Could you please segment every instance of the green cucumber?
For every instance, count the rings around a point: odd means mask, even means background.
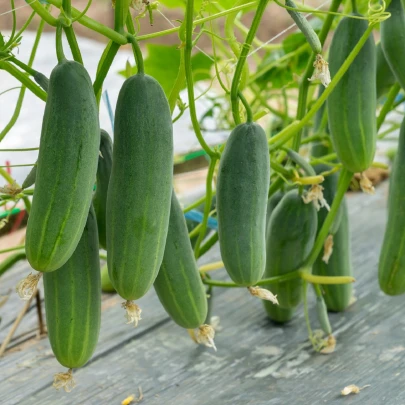
[[[169,223],[169,227],[163,259],[158,275],[154,283],[154,287],[159,299],[166,311],[175,322],[180,326],[187,329],[193,329],[198,327],[204,323],[207,315],[207,298],[205,289],[200,276],[189,238],[186,224],[182,210],[174,192],[173,191],[172,197]]]
[[[352,172],[362,172],[370,166],[374,158],[376,145],[376,56],[374,40],[371,34],[366,42],[327,100],[329,127],[333,145],[339,159],[345,168]],[[367,21],[345,17],[339,23],[333,37],[329,53],[329,67],[333,78],[369,26]]]
[[[22,189],[25,189],[30,187],[34,185],[35,184],[37,169],[37,164],[35,164],[31,170],[22,184]]]
[[[120,91],[116,107],[113,158],[113,162],[107,198],[107,234],[108,266],[111,282],[118,293],[126,300],[134,300],[143,296],[153,284],[162,262],[169,222],[170,207],[173,173],[173,145],[172,122],[168,101],[160,84],[153,78],[144,74],[136,74],[125,81]]]
[[[22,260],[26,259],[26,255],[24,251],[19,251],[17,252],[12,254],[5,258],[0,264],[0,276],[3,274],[19,261]]]
[[[303,33],[312,49],[315,54],[319,54],[322,53],[322,45],[320,41],[318,36],[309,22],[306,17],[299,12],[294,10],[287,9],[288,12],[302,33]],[[285,0],[285,6],[296,9],[297,7],[295,3],[291,0]]]
[[[68,261],[59,269],[53,272],[45,273],[43,277],[48,335],[53,352],[60,364],[68,368],[77,368],[86,364],[91,357],[96,347],[100,329],[101,307],[101,291],[99,253],[96,216],[91,206],[83,233],[75,251]]]
[[[73,253],[79,241],[85,225],[92,198],[93,188],[96,176],[100,139],[100,134],[97,104],[89,75],[83,66],[76,62],[63,60],[53,70],[50,78],[48,95],[43,120],[33,200],[27,227],[26,240],[26,251],[28,261],[35,270],[46,272],[53,271],[64,265]]]
[[[104,292],[111,293],[116,292],[110,280],[108,272],[108,267],[109,266],[105,265],[101,268],[101,290]]]
[[[382,291],[389,295],[399,295],[405,293],[405,226],[405,212],[404,208],[405,192],[404,186],[405,166],[405,120],[403,120],[400,131],[398,150],[395,159],[392,172],[390,178],[390,185],[388,203],[388,219],[385,231],[379,262],[379,284]]]
[[[49,84],[49,80],[46,76],[39,72],[36,72],[34,76],[33,77],[37,84],[46,92],[48,92]]]
[[[96,191],[93,198],[93,204],[97,218],[99,241],[100,246],[105,250],[107,246],[106,241],[106,212],[108,188],[112,165],[112,158],[113,148],[112,141],[107,131],[101,130],[100,138],[100,152],[101,154],[98,159]]]
[[[254,123],[246,123],[237,126],[232,132],[227,142],[220,161],[217,188],[217,203],[218,229],[221,255],[226,269],[232,280],[239,285],[252,286],[260,280],[264,271],[266,258],[265,243],[266,214],[267,200],[270,177],[269,150],[265,132],[260,126]]]
[[[376,45],[376,58],[377,62],[376,77],[376,84],[377,98],[379,98],[387,93],[392,86],[396,83],[396,79],[387,61],[382,48],[381,42]]]
[[[314,243],[317,229],[317,212],[313,203],[305,204],[297,190],[291,190],[285,194],[272,213],[268,227],[266,265],[265,278],[280,276],[298,270],[310,253]],[[296,307],[300,303],[302,294],[302,280],[299,278],[277,284],[272,284],[267,287],[272,293],[278,295],[279,307],[267,301],[263,302],[269,318],[277,322],[286,322],[290,320]]]
[[[278,204],[281,200],[285,194],[281,191],[277,191],[276,193],[272,195],[268,201],[267,205],[266,218],[266,240],[267,240],[269,229],[270,218],[272,213]]]
[[[405,14],[404,7],[401,0],[392,0],[386,11],[392,15],[389,18],[381,23],[381,45],[386,59],[396,79],[403,89],[405,89],[405,56],[403,46],[405,39]]]

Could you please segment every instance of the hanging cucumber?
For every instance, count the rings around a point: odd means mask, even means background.
[[[96,191],[93,198],[93,204],[95,211],[98,225],[99,243],[102,248],[106,249],[107,246],[106,241],[106,211],[108,187],[111,173],[112,163],[113,144],[111,139],[107,132],[101,129],[100,140],[100,154],[98,161]]]
[[[116,106],[114,139],[113,162],[107,198],[107,233],[108,269],[112,284],[119,294],[128,301],[140,298],[148,291],[157,276],[163,257],[169,221],[173,173],[173,140],[171,115],[167,99],[161,86],[155,79],[141,72],[127,79],[121,88]]]
[[[376,76],[376,84],[377,98],[379,98],[387,93],[392,86],[396,83],[396,79],[388,63],[383,51],[382,47],[381,42],[376,45],[376,59],[377,63]]]
[[[376,143],[376,57],[374,38],[370,36],[327,100],[329,127],[334,148],[340,161],[346,169],[352,172],[362,172],[370,166],[374,158]],[[345,17],[339,23],[333,37],[329,53],[329,67],[333,78],[368,27],[368,21]]]
[[[183,328],[192,329],[196,328],[203,324],[207,315],[207,298],[205,289],[200,276],[189,238],[183,212],[174,192],[172,193],[171,206],[168,232],[163,259],[158,275],[154,283],[154,287],[159,298],[166,311],[177,324]]]
[[[392,0],[386,11],[392,15],[389,18],[381,23],[381,45],[386,59],[396,79],[404,90],[405,88],[405,56],[403,46],[405,39],[405,14],[404,7],[401,0]]]
[[[232,132],[227,142],[220,161],[217,188],[217,198],[218,230],[221,254],[226,270],[235,283],[245,286],[252,286],[260,280],[264,271],[266,258],[265,245],[266,211],[270,176],[269,153],[266,135],[262,128],[254,123],[246,123],[237,126]]]
[[[43,277],[45,299],[46,315],[48,334],[52,349],[59,363],[70,369],[81,367],[86,364],[91,357],[96,347],[100,327],[101,305],[101,289],[97,224],[94,209],[91,207],[80,241],[71,257],[61,268],[53,272],[45,273]]]
[[[266,241],[268,236],[270,219],[272,213],[276,207],[283,197],[284,196],[284,192],[280,191],[278,191],[269,199],[267,204],[266,219]]]
[[[405,165],[405,120],[403,120],[400,131],[398,150],[396,155],[390,179],[390,184],[388,204],[388,219],[385,231],[383,243],[380,255],[379,266],[379,282],[381,290],[389,295],[399,295],[405,293],[405,226],[405,214],[404,207],[405,191],[404,187]]]
[[[30,187],[34,185],[35,184],[37,169],[37,163],[36,163],[31,170],[22,184],[22,189],[25,189]]]
[[[35,183],[35,190],[30,215],[28,221],[26,239],[26,248],[27,258],[33,268],[43,272],[54,271],[66,263],[76,248],[84,228],[92,197],[93,187],[96,175],[100,134],[97,105],[90,77],[82,64],[62,59],[53,70],[49,82],[48,95],[43,119],[39,153]]]
[[[270,220],[268,225],[266,265],[265,278],[283,275],[299,269],[311,251],[315,239],[317,227],[317,212],[313,203],[305,204],[297,190],[291,190],[285,194],[270,216]],[[270,302],[264,301],[264,306],[269,317],[276,322],[287,322],[292,318],[294,310],[301,300],[302,290],[302,282],[300,278],[293,280],[267,286],[272,293],[276,295],[279,302],[279,307]]]

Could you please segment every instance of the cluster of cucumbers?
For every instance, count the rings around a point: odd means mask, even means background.
[[[49,78],[35,78],[48,93],[43,121],[38,162],[24,186],[35,183],[35,191],[27,228],[25,255],[33,269],[43,273],[47,322],[51,346],[59,362],[70,369],[83,366],[91,358],[97,343],[100,326],[101,282],[99,248],[106,249],[110,288],[127,301],[137,300],[145,295],[153,285],[164,308],[176,323],[186,329],[198,328],[206,321],[208,309],[206,290],[199,273],[182,208],[173,190],[173,132],[170,108],[162,87],[155,79],[141,71],[126,80],[119,93],[114,122],[114,146],[108,133],[100,129],[98,107],[90,77],[81,64],[62,57]],[[261,126],[249,120],[233,129],[228,139],[219,163],[216,201],[219,246],[225,269],[234,283],[246,287],[255,286],[261,279],[285,275],[301,268],[308,258],[327,215],[326,209],[317,210],[314,204],[304,202],[301,189],[285,188],[269,196],[270,176],[270,155],[267,136]],[[381,24],[381,44],[376,47],[373,38],[369,37],[356,58],[328,98],[326,108],[319,111],[314,123],[314,132],[326,113],[331,143],[312,145],[312,157],[321,157],[333,150],[344,169],[352,173],[363,172],[373,163],[377,136],[376,114],[377,100],[395,83],[405,86],[405,58],[395,45],[405,34],[405,14],[400,0],[392,0],[389,9],[392,18]],[[382,291],[392,295],[405,293],[405,233],[404,189],[402,183],[405,176],[405,124],[403,124],[390,190],[389,218],[380,260],[379,278]],[[333,237],[333,253],[327,262],[319,255],[312,267],[313,274],[332,276],[351,276],[350,239],[347,207],[344,199],[329,232]],[[367,21],[346,17],[339,22],[330,47],[328,64],[333,78],[369,26]],[[265,301],[266,314],[275,322],[284,323],[290,321],[302,299],[302,280],[298,278],[265,286],[277,295],[279,306]],[[352,285],[321,286],[328,311],[343,311],[349,306],[352,295]],[[338,186],[337,173],[326,176],[323,184],[325,201],[332,206]],[[320,165],[313,168],[317,174],[327,172],[331,167]]]

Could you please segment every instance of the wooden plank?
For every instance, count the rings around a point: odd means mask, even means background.
[[[112,298],[103,312],[100,344],[91,363],[74,374],[78,385],[70,394],[55,391],[51,386],[53,373],[62,370],[51,354],[47,340],[36,341],[22,351],[10,353],[0,361],[0,396],[2,404],[32,403],[49,404],[118,404],[130,394],[136,394],[140,385],[144,393],[144,403],[155,404],[198,405],[203,404],[298,404],[405,404],[405,346],[404,339],[405,319],[402,315],[404,297],[385,297],[378,289],[377,264],[386,218],[386,183],[378,189],[374,197],[357,194],[348,197],[352,233],[353,261],[357,281],[355,286],[357,302],[343,314],[330,314],[331,321],[338,343],[335,353],[327,356],[314,353],[308,341],[301,307],[292,322],[283,328],[274,325],[266,318],[260,301],[250,296],[245,289],[215,290],[213,315],[220,316],[222,329],[216,334],[217,351],[195,346],[186,333],[167,318],[153,291],[140,301],[144,311],[139,328],[135,329],[123,324],[119,298]],[[339,391],[349,384],[370,385],[355,396],[343,399]],[[311,320],[313,327],[317,327],[315,311],[311,300]],[[217,249],[209,255],[209,261],[217,260],[219,255]]]

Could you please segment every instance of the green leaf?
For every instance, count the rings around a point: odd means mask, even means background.
[[[166,95],[169,96],[177,77],[180,65],[180,51],[176,46],[172,46],[153,44],[147,44],[147,56],[144,62],[145,68],[145,73],[155,78],[161,85]],[[195,82],[199,81],[211,79],[210,72],[213,62],[208,56],[200,52],[199,52],[192,56],[192,69]],[[118,73],[127,78],[128,70],[128,65],[127,68]],[[135,74],[137,70],[135,66],[131,68],[131,74]]]

